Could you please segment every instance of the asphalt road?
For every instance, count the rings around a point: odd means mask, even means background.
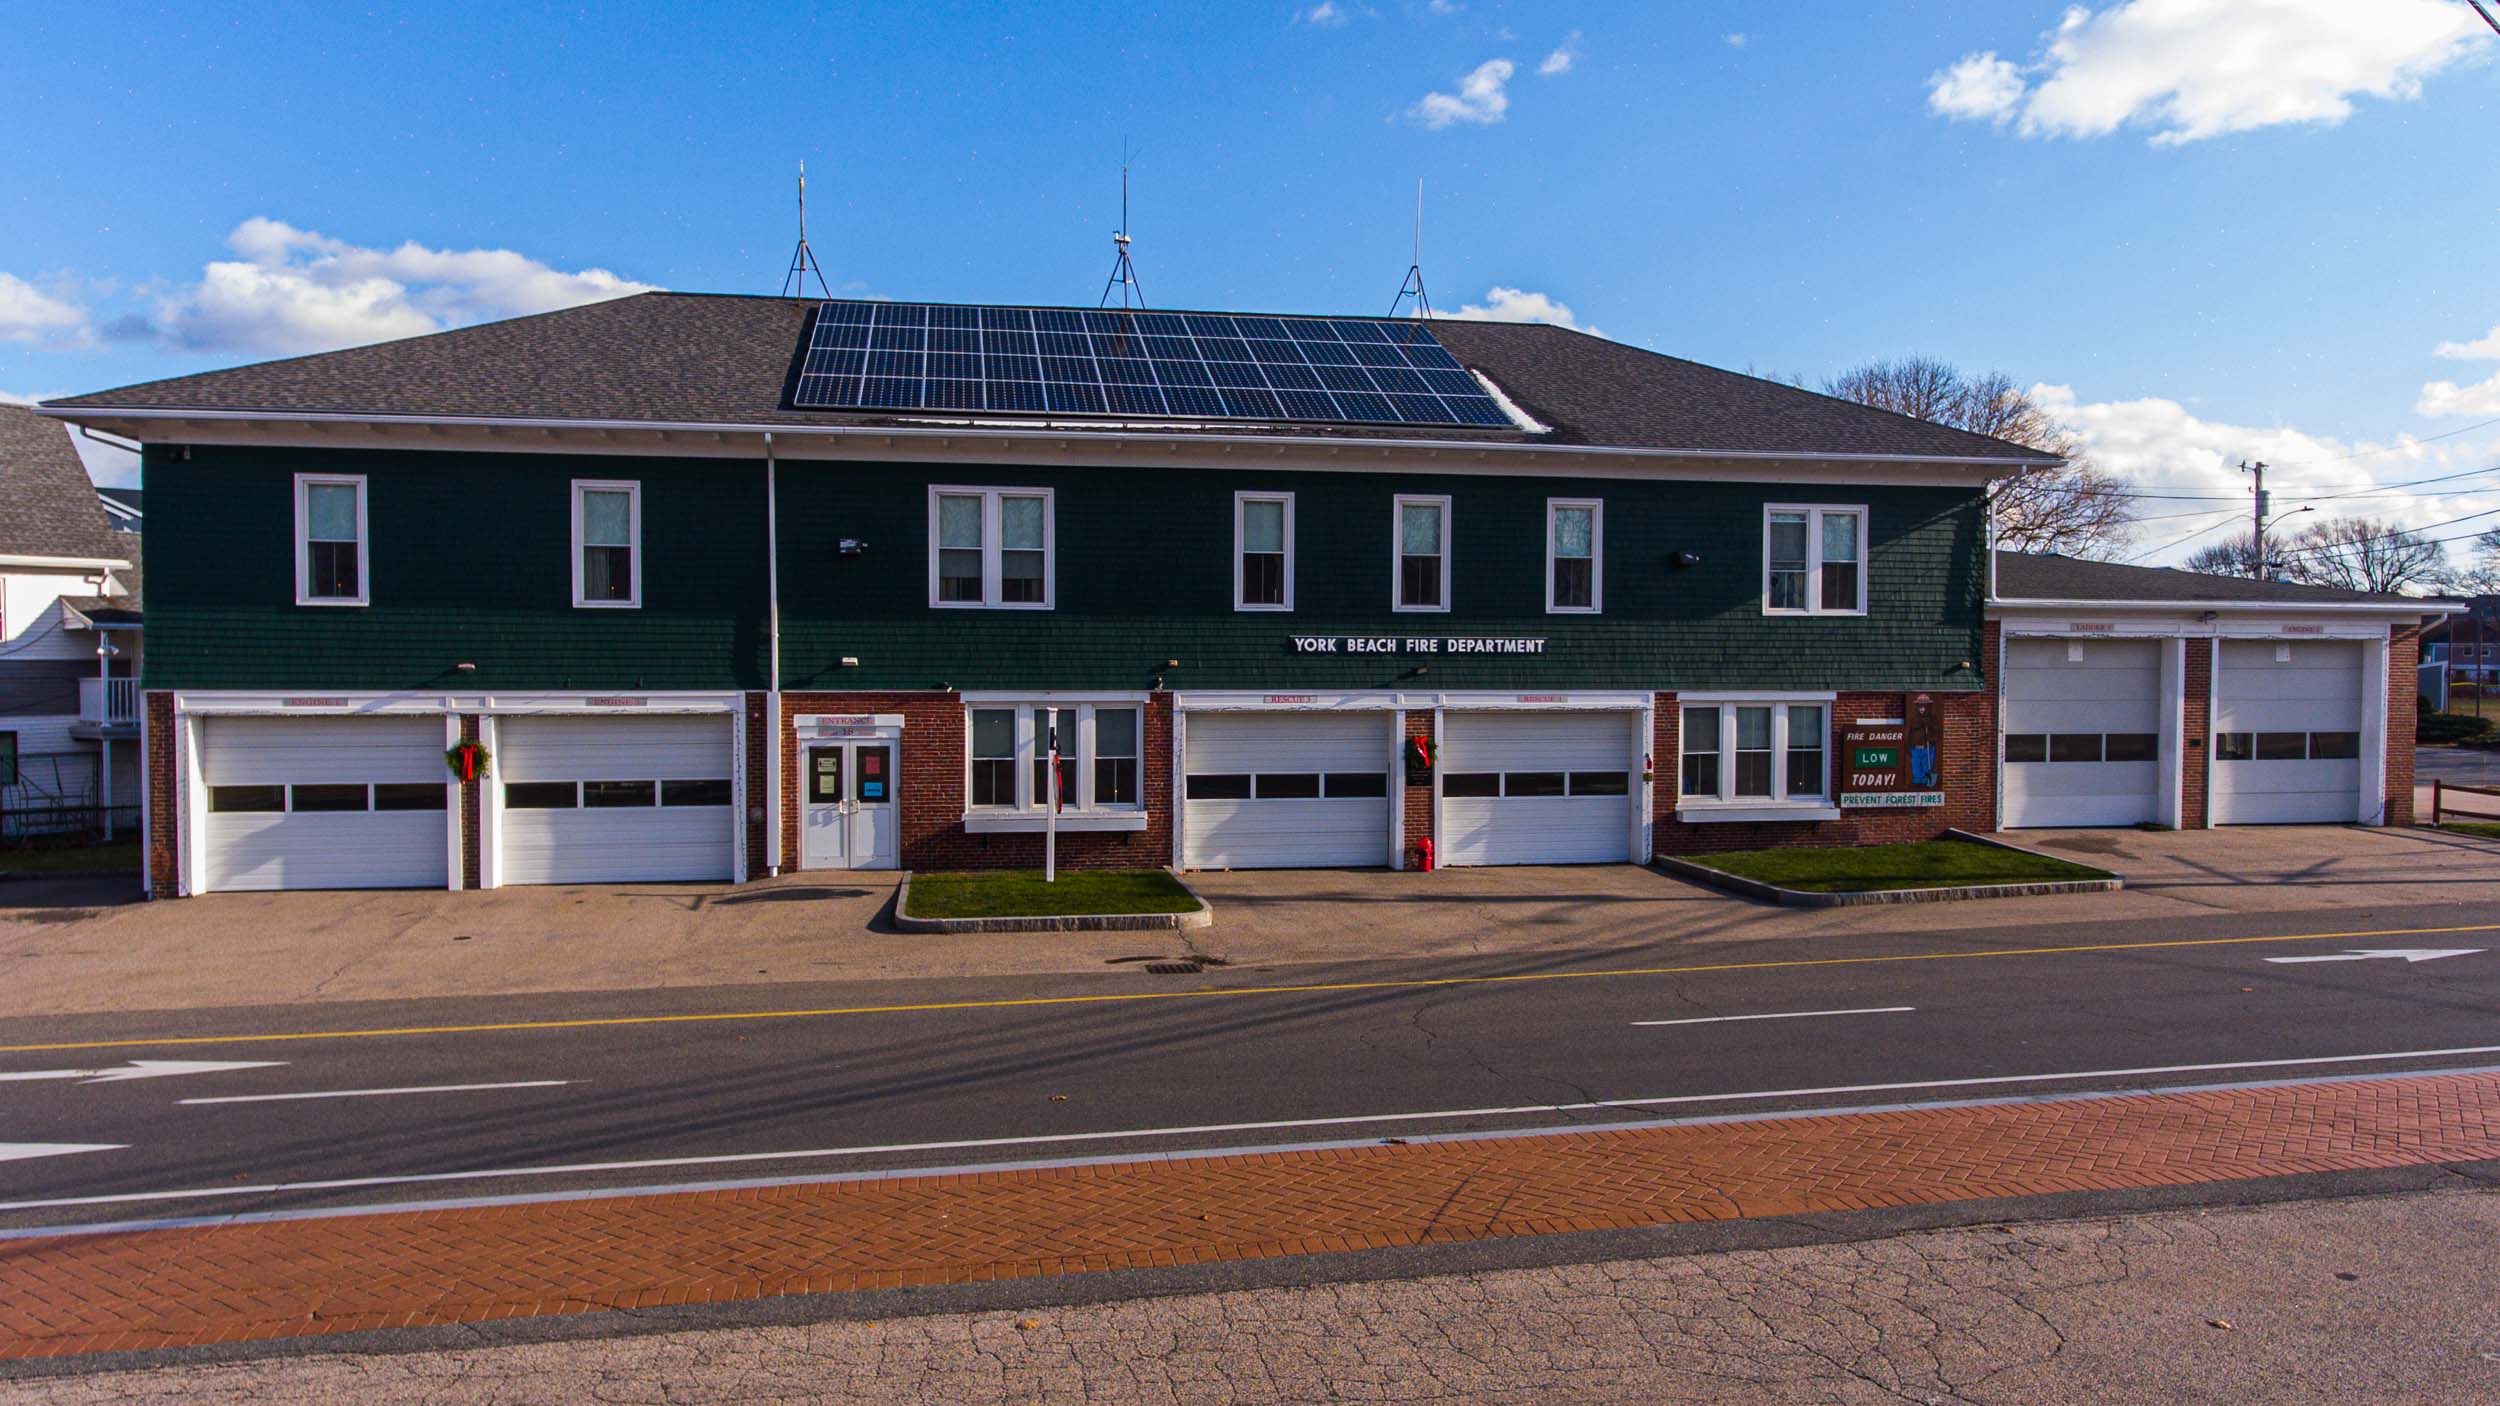
[[[791,987],[0,1020],[0,1229],[227,1214],[1447,1134],[1451,1132],[2500,1065],[2500,916],[2486,907],[2424,907],[2007,929],[1952,929],[1945,910],[1922,910],[1891,935],[1713,944],[1665,962],[1585,953],[1535,966],[1443,962],[1150,975],[1131,965],[1087,976]],[[243,1065],[128,1079],[135,1060]],[[2473,948],[2437,959],[2269,960]]]

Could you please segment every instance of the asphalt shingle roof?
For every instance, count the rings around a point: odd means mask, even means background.
[[[2080,600],[2122,602],[2235,602],[2436,605],[2423,598],[2206,574],[2175,569],[2126,565],[2053,555],[2000,551],[1997,555],[1997,595],[2004,600]]]
[[[123,558],[127,534],[114,534],[71,438],[69,426],[22,406],[0,403],[0,554],[92,558]]]
[[[586,306],[374,345],[169,379],[48,402],[57,409],[187,409],[791,426],[925,424],[944,416],[807,411],[790,408],[785,394],[815,300],[648,292]],[[1443,319],[1432,329],[1456,356],[1488,377],[1550,433],[1225,422],[1204,427],[1213,433],[1421,439],[1681,450],[1950,458],[2049,458],[2035,450],[1552,326]],[[1154,433],[1190,432],[1157,424]]]

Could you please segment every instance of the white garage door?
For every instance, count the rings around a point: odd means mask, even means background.
[[[202,725],[200,768],[206,791],[198,889],[204,891],[447,886],[449,881],[448,782],[444,720],[434,717],[209,718]]]
[[[2126,826],[2157,821],[2165,766],[2160,753],[2161,715],[2160,642],[2148,640],[2013,639],[2007,642],[2004,690],[2005,826]]]
[[[2363,671],[2361,646],[2352,643],[2244,641],[2225,640],[2219,646],[2213,729],[2212,820],[2214,824],[2355,822],[2360,814]]]
[[[498,721],[499,750],[494,763],[503,785],[500,824],[501,883],[518,884],[728,879],[733,867],[732,719],[718,715],[629,717],[515,716]]]
[[[1630,859],[1637,715],[1615,712],[1451,712],[1443,717],[1439,861],[1451,865],[1547,864],[1625,862]]]
[[[1390,722],[1381,712],[1312,714],[1192,712],[1185,722],[1183,855],[1185,868],[1380,867],[1389,863],[1390,768],[1394,752]]]

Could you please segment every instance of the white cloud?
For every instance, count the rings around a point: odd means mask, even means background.
[[[2500,325],[2495,325],[2491,332],[2472,342],[2442,342],[2435,350],[2435,355],[2444,358],[2474,360],[2500,360]]]
[[[1989,120],[2001,123],[2008,119],[2021,101],[2026,83],[2015,65],[1990,51],[1967,55],[1950,68],[1929,76],[1928,103],[1931,111],[1954,120]]]
[[[87,327],[87,313],[74,303],[48,293],[16,275],[0,271],[0,341],[17,342],[80,338]]]
[[[2500,416],[2500,371],[2489,378],[2468,386],[2445,380],[2424,383],[2414,409],[2424,416]],[[2472,342],[2444,342],[2434,349],[2439,357],[2467,360],[2500,360],[2500,326],[2487,335]]]
[[[1340,27],[1348,23],[1351,16],[1333,0],[1323,0],[1319,5],[1297,12],[1296,21],[1318,27]]]
[[[2068,9],[2033,64],[2022,69],[1990,52],[1974,53],[1928,79],[1930,109],[1955,120],[2015,121],[2024,136],[2090,138],[2128,126],[2152,126],[2154,144],[2175,144],[2286,123],[2337,124],[2352,114],[2355,97],[2402,100],[2416,96],[2424,79],[2493,39],[2472,8],[2445,0],[2123,0],[2097,12],[2080,4]]]
[[[1457,13],[1462,7],[1456,0],[1428,0],[1427,7],[1431,13],[1438,15],[1448,15]]]
[[[1447,315],[1462,319],[1554,324],[1596,336],[1604,335],[1597,327],[1579,323],[1571,308],[1546,294],[1497,285],[1490,289],[1483,304],[1468,304]]]
[[[363,247],[257,216],[236,227],[226,242],[239,259],[210,262],[198,282],[158,301],[154,330],[166,342],[185,349],[301,353],[409,336],[494,318],[553,310],[651,290],[597,267],[568,273],[507,249],[436,250],[411,241],[390,249]]]
[[[1742,32],[1732,32],[1725,35],[1725,42],[1729,47],[1742,48],[1748,44],[1748,35]]]
[[[1540,62],[1536,71],[1541,76],[1550,77],[1568,73],[1574,67],[1582,34],[1574,29],[1563,42]]]
[[[1438,130],[1459,123],[1486,125],[1502,122],[1510,103],[1505,88],[1517,68],[1507,57],[1487,60],[1461,79],[1457,95],[1429,91],[1408,113],[1430,129]]]

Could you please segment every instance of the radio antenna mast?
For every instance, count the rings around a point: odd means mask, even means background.
[[[1421,319],[1431,319],[1434,315],[1426,290],[1420,264],[1420,251],[1423,211],[1423,182],[1419,177],[1417,185],[1412,263],[1387,315],[1397,317],[1399,308],[1410,295],[1415,303],[1415,316]]]
[[[1147,305],[1130,256],[1131,237],[1128,232],[1128,200],[1129,172],[1128,155],[1124,152],[1121,174],[1122,188],[1121,226],[1114,232],[1115,262],[1101,299],[1100,306],[1108,306],[1113,287],[1119,288],[1123,309],[1130,308],[1133,293],[1136,307],[1142,309]]]
[[[820,292],[826,299],[830,299],[829,287],[813,253],[806,234],[805,215],[805,181],[803,159],[798,168],[798,240],[782,290],[782,296],[804,296],[804,280],[812,272],[819,282]]]

